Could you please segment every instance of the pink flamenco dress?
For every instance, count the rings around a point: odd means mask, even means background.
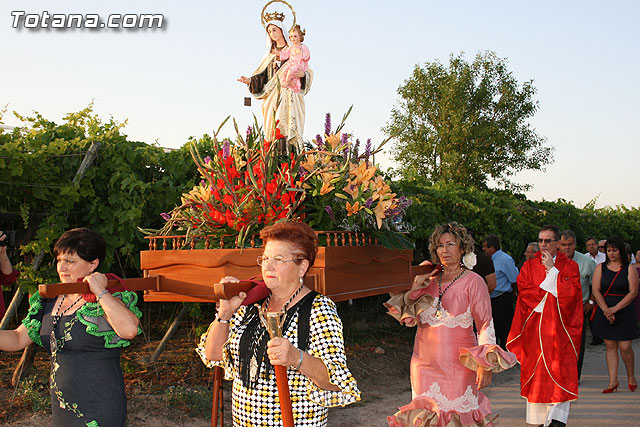
[[[389,314],[407,326],[418,326],[410,369],[413,400],[388,418],[388,425],[392,427],[444,426],[493,426],[492,421],[498,416],[492,416],[489,399],[476,388],[476,370],[481,367],[495,373],[508,369],[516,364],[515,354],[502,350],[496,343],[489,294],[484,280],[475,273],[469,272],[453,283],[443,294],[441,303],[443,311],[437,316],[438,294],[438,279],[432,279],[426,286],[392,297],[385,305],[389,310]],[[473,329],[474,321],[479,332],[477,338]]]

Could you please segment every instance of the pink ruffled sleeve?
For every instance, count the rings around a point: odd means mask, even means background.
[[[494,326],[492,317],[490,297],[485,284],[480,277],[469,287],[469,296],[471,303],[471,312],[478,331],[478,345],[470,348],[461,347],[459,350],[459,360],[466,367],[474,371],[480,367],[493,372],[501,372],[514,366],[517,361],[513,353],[503,350],[500,346],[496,345],[496,340]]]
[[[280,53],[280,61],[283,61],[289,59],[290,55],[290,49],[289,47],[285,47]]]
[[[306,45],[303,44],[301,45],[302,49],[302,59],[306,62],[308,62],[310,59],[310,52]]]
[[[430,307],[433,302],[434,298],[427,293],[428,284],[426,287],[422,287],[399,294],[393,296],[383,305],[388,309],[388,313],[402,324],[411,327],[415,326],[418,321],[418,317],[420,313]]]

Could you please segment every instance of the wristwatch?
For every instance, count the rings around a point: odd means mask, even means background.
[[[589,299],[588,302],[589,304],[594,305],[595,304],[593,300]]]

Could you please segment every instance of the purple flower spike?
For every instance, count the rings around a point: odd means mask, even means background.
[[[251,125],[250,124],[247,128],[246,133],[246,139],[248,139],[250,135],[251,134],[253,129]]]
[[[206,156],[204,159],[205,164],[207,164],[211,162],[212,160],[210,156]]]
[[[160,215],[165,221],[169,221],[171,218],[172,217],[168,214],[164,212],[163,211]]]
[[[370,196],[366,201],[364,205],[367,208],[371,208],[373,201],[373,200]]]
[[[348,136],[346,133],[342,133],[341,138],[341,146],[344,146],[344,150],[343,154],[346,158],[349,154],[349,149],[350,147],[348,141]]]
[[[331,133],[331,117],[330,113],[326,113],[325,122],[325,133],[326,135],[330,135]]]
[[[353,148],[353,154],[355,158],[358,158],[359,154],[359,150],[360,142],[357,138]]]
[[[226,159],[230,154],[230,144],[228,139],[225,139],[223,146],[223,158]]]
[[[317,134],[315,138],[316,142],[317,145],[319,149],[323,149],[324,147],[324,143],[320,134]]]
[[[331,219],[331,220],[335,222],[335,217],[331,207],[328,205],[324,208],[327,213]]]

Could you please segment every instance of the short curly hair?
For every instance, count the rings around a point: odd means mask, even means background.
[[[449,223],[438,225],[432,234],[429,239],[429,249],[432,259],[435,263],[440,264],[441,262],[437,254],[437,246],[442,235],[446,233],[452,234],[462,251],[462,256],[474,252],[474,241],[470,234],[464,226],[456,222],[449,222]]]
[[[260,232],[260,236],[263,246],[270,240],[286,242],[294,246],[300,252],[300,256],[296,258],[296,265],[305,259],[309,261],[309,268],[313,267],[318,249],[318,239],[316,233],[305,223],[290,221],[284,221],[263,228]]]

